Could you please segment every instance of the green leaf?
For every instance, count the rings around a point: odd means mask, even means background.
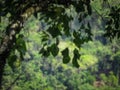
[[[79,51],[76,49],[75,48],[73,52],[75,57],[75,58],[79,59],[80,57]]]
[[[44,42],[49,40],[49,36],[47,32],[43,31],[40,33],[40,35],[41,41]]]
[[[59,42],[59,38],[56,38],[56,45],[58,45],[60,41]]]
[[[69,50],[70,49],[66,48],[62,51],[62,55],[66,55],[69,54]]]
[[[78,69],[79,65],[77,60],[78,60],[80,56],[80,55],[78,50],[76,49],[74,49],[74,58],[73,56],[72,62],[73,66],[77,67]]]
[[[17,56],[15,55],[10,55],[12,56],[9,56],[8,60],[8,64],[13,70],[14,68],[14,63],[17,59]]]
[[[64,29],[63,29],[66,36],[70,36],[70,33],[69,22],[71,19],[67,16],[65,14],[65,18],[63,15],[64,19],[63,17],[64,21],[63,19],[63,25]]]
[[[54,57],[58,55],[59,49],[57,45],[56,44],[52,44],[51,47],[48,48],[50,52],[51,52]]]
[[[65,64],[69,63],[70,59],[70,57],[68,56],[63,56],[63,63]]]
[[[81,46],[82,43],[83,45],[84,40],[83,42],[80,38],[76,38],[74,39],[73,40],[73,41],[78,48],[82,47]]]
[[[44,49],[44,48],[45,47],[41,48],[40,52],[38,53],[41,54],[46,57],[48,57],[50,54],[49,50],[47,49],[48,50]]]
[[[82,1],[80,1],[79,4],[77,2],[75,5],[76,12],[79,12],[77,13],[85,11],[84,2]]]
[[[89,29],[90,30],[91,30],[91,26],[89,21],[87,25]]]
[[[69,26],[66,26],[65,25],[64,30],[66,36],[70,36]]]
[[[17,39],[16,42],[16,47],[19,52],[23,54],[21,55],[25,55],[26,49],[27,51],[26,46],[26,44],[23,38],[23,36],[24,35],[20,34]]]
[[[72,60],[72,62],[73,66],[77,67],[78,69],[79,65],[76,58],[74,57]]]
[[[88,14],[91,15],[92,13],[92,9],[89,3],[87,6]]]
[[[80,38],[81,34],[79,34],[79,32],[74,31],[73,34],[74,38],[73,41],[77,47],[81,47],[82,41],[81,43],[82,40]]]
[[[69,50],[67,47],[66,50],[65,48],[62,52],[63,58],[63,63],[65,63],[65,64],[69,62],[70,61]]]
[[[61,35],[61,33],[59,29],[55,26],[51,27],[50,26],[48,30],[47,30],[53,38],[58,37],[56,36]]]

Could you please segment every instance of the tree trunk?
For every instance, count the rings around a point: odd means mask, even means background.
[[[2,78],[4,70],[5,64],[6,64],[6,60],[9,55],[12,48],[13,48],[13,44],[15,43],[15,39],[16,35],[17,34],[22,30],[20,29],[24,26],[21,24],[23,24],[26,19],[27,21],[27,18],[36,12],[40,11],[42,9],[39,7],[34,7],[30,6],[32,7],[27,8],[25,12],[24,12],[19,16],[22,18],[17,18],[19,19],[15,21],[8,26],[6,30],[6,34],[5,37],[3,37],[2,43],[0,45],[0,90],[2,89]]]

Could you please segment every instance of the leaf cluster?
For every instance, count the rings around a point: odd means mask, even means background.
[[[113,6],[111,9],[110,13],[109,14],[109,19],[106,24],[106,29],[105,27],[106,31],[105,36],[109,37],[111,39],[115,37],[120,38],[120,7],[118,6]]]

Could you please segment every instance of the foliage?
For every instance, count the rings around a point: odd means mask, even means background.
[[[40,20],[44,20],[47,25],[49,26],[47,30],[44,31],[44,32],[49,34],[49,37],[51,37],[51,39],[49,38],[48,37],[48,41],[52,39],[56,38],[58,39],[58,35],[59,36],[63,37],[63,35],[71,38],[73,43],[79,48],[80,48],[83,43],[88,41],[91,40],[92,33],[91,32],[91,27],[90,22],[85,23],[82,23],[80,28],[78,30],[74,30],[74,28],[71,33],[70,28],[70,22],[77,17],[75,16],[77,15],[78,18],[80,23],[90,15],[92,15],[92,8],[90,4],[94,5],[96,1],[84,0],[86,1],[79,0],[81,1],[74,1],[70,0],[67,4],[66,1],[55,1],[57,0],[47,1],[42,2],[40,1],[34,0],[27,2],[27,0],[25,1],[17,1],[13,0],[9,2],[6,0],[5,1],[1,1],[1,16],[5,16],[8,15],[8,18],[11,23],[17,20],[18,20],[22,23],[23,20],[29,16],[30,15],[28,14],[33,12],[33,14],[36,18],[40,18]],[[58,46],[57,48],[57,43],[55,43],[49,47],[49,46],[46,42],[45,44],[41,50],[41,51],[39,52],[44,54],[42,55],[49,56],[49,53],[46,52],[52,51],[50,52],[55,56],[58,54],[59,50]],[[115,12],[117,12],[118,11],[112,11],[114,7],[113,5],[111,12],[109,13],[109,15],[114,15],[109,17],[114,20],[114,19],[118,21],[115,21],[115,27],[119,28],[119,17],[119,13],[118,14],[118,15],[114,14],[110,14],[110,13]],[[75,58],[75,56],[72,60],[73,60],[73,65],[77,67],[79,67],[77,60],[79,58]],[[103,1],[103,3],[100,3],[100,5],[97,1],[98,7],[98,8],[96,7],[97,10],[100,7],[101,10],[101,5],[105,2],[107,2],[108,1]],[[45,8],[41,10],[40,17],[39,16],[37,13],[39,13],[39,9],[41,8]],[[78,51],[76,48],[75,52],[73,51],[74,56]],[[56,52],[54,51],[53,50],[54,46],[56,48]],[[119,7],[116,6],[116,10],[118,10],[119,11]],[[42,37],[44,38],[42,39],[46,41],[46,37]],[[72,12],[76,13],[77,14],[75,15],[72,14]],[[9,34],[9,31],[8,30],[5,32]],[[83,37],[82,33],[86,33],[85,34]],[[23,51],[18,50],[18,51],[23,53]],[[65,59],[67,60],[67,62],[71,60]],[[118,17],[112,17],[114,16],[118,16]],[[108,31],[108,36],[110,35]],[[34,8],[37,8],[35,11]],[[108,27],[110,26],[112,25],[108,25]],[[43,4],[43,5],[40,4],[44,3]],[[25,15],[26,13],[26,17]],[[114,31],[112,32],[114,33]],[[116,35],[112,35],[114,36]],[[51,3],[48,3],[49,2]],[[32,5],[34,6],[31,6]],[[38,7],[39,6],[41,7]],[[108,7],[107,8],[108,10]],[[119,34],[118,35],[119,37]],[[44,48],[45,47],[47,48]],[[22,58],[22,55],[21,56]]]
[[[120,10],[119,3],[114,5],[112,0],[68,0],[43,0],[45,1],[37,0],[27,0],[23,1],[19,0],[5,0],[1,2],[1,11],[0,15],[2,19],[0,26],[0,59],[7,62],[2,65],[0,60],[0,66],[4,66],[6,63],[5,72],[2,72],[4,68],[0,68],[1,75],[4,74],[2,85],[3,89],[24,90],[39,90],[40,88],[44,90],[51,90],[55,89],[60,90],[94,90],[119,89],[120,69],[120,58],[119,45],[120,41],[117,41],[120,36],[119,31],[120,27],[119,26],[120,19],[119,18],[120,14],[119,12]],[[111,39],[117,36],[117,40],[114,41],[114,43],[111,43],[104,38],[99,35],[103,34],[103,33]],[[103,86],[97,87],[93,85],[96,81],[100,82],[102,81],[106,84]],[[10,56],[4,57],[2,56],[6,54]],[[64,64],[60,64],[62,59]],[[72,65],[78,68],[77,69],[73,68]],[[102,41],[106,40],[106,44]],[[94,19],[98,17],[98,20]],[[100,25],[102,28],[98,28]],[[92,39],[94,41],[88,41]],[[69,65],[64,65],[67,63]],[[104,31],[104,27],[105,29],[105,34]],[[5,21],[3,20],[5,17]],[[34,15],[31,17],[29,16]],[[97,23],[94,25],[92,24]]]
[[[111,40],[113,38],[115,37],[113,36],[117,36],[119,39],[120,35],[120,31],[119,33],[120,27],[120,17],[119,19],[120,15],[120,12],[119,14],[120,10],[120,4],[117,8],[117,6],[111,7],[111,10],[109,14],[109,18],[110,18],[107,22],[106,30],[107,30],[105,35],[109,36]],[[112,30],[112,31],[111,32],[111,30]]]

